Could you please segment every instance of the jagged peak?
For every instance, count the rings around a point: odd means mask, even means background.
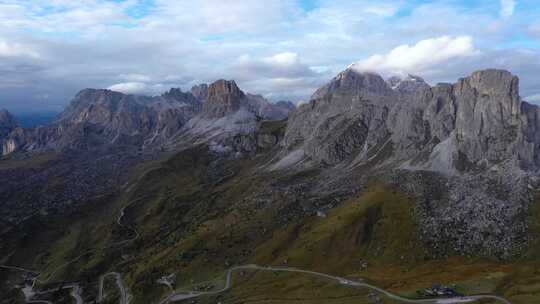
[[[411,82],[426,83],[424,79],[420,76],[411,74],[408,74],[405,76],[394,75],[388,78],[387,81],[392,87],[396,87],[399,83],[404,82]]]
[[[192,87],[190,91],[198,100],[202,102],[206,100],[208,97],[208,93],[209,85],[205,83],[197,85],[196,85]]]
[[[317,99],[337,91],[357,91],[361,90],[370,94],[376,95],[387,96],[393,94],[392,90],[386,81],[382,77],[380,74],[367,71],[359,71],[353,67],[350,67],[340,73],[328,84],[322,88],[316,91],[312,97],[312,99]]]
[[[211,84],[208,89],[208,96],[203,106],[203,116],[209,118],[220,118],[228,114],[239,110],[244,102],[246,96],[243,91],[239,88],[234,80],[228,80],[220,79]]]
[[[189,92],[184,92],[179,88],[171,88],[170,90],[162,94],[161,96],[166,99],[171,100],[188,102],[192,102],[196,101],[195,95],[194,97],[193,94]]]
[[[361,75],[367,77],[378,77],[382,78],[381,74],[375,71],[367,70],[362,70],[358,69],[354,63],[350,65],[349,65],[345,70],[338,74],[338,77],[346,77],[352,75],[350,74],[354,74]]]
[[[208,89],[208,97],[210,98],[221,95],[229,95],[244,96],[244,92],[239,88],[234,80],[230,80],[220,79],[211,84],[210,85]]]
[[[459,80],[468,82],[471,86],[481,92],[490,94],[495,93],[507,94],[510,93],[514,95],[519,94],[519,78],[507,70],[499,69],[485,69],[473,72],[470,76]]]
[[[116,98],[114,99],[120,98],[124,96],[126,96],[126,94],[120,92],[114,91],[107,89],[99,89],[87,88],[78,92],[75,97],[74,102],[84,101],[89,102],[97,100],[101,98]]]
[[[6,109],[0,109],[0,124],[8,124],[12,125],[16,124],[16,120],[14,116]]]
[[[427,84],[423,78],[416,75],[408,74],[403,77],[395,75],[391,77],[386,80],[390,87],[394,90],[404,93],[413,93],[419,90],[424,89],[430,88],[429,84]]]

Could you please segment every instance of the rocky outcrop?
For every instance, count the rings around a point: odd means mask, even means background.
[[[190,93],[185,93],[178,89],[172,89],[161,96],[151,97],[128,95],[108,90],[85,89],[78,93],[67,108],[58,117],[56,121],[49,125],[40,127],[30,130],[16,130],[7,137],[8,149],[4,149],[4,154],[8,154],[18,150],[27,151],[75,149],[87,150],[106,145],[131,145],[151,149],[160,148],[193,117],[201,111],[201,103]]]
[[[218,80],[210,85],[208,89],[208,96],[203,106],[202,116],[211,119],[218,119],[223,117],[228,114],[238,111],[243,104],[245,104],[245,96],[244,92],[240,90],[234,81]]]
[[[443,255],[451,253],[508,258],[526,249],[529,241],[528,228],[526,220],[533,191],[538,187],[540,116],[538,107],[522,101],[519,95],[519,79],[507,71],[489,69],[477,72],[452,84],[441,84],[431,87],[418,78],[383,80],[380,76],[348,69],[314,94],[309,104],[305,104],[292,114],[287,125],[280,156],[269,170],[320,167],[344,168],[348,171],[361,170],[367,174],[390,176],[397,186],[416,196],[415,214],[420,236],[436,254]]]
[[[318,163],[333,164],[362,155],[367,157],[374,147],[385,142],[390,134],[386,122],[390,110],[397,100],[397,93],[379,76],[371,73],[361,74],[349,69],[340,74],[327,85],[318,90],[312,97],[310,103],[300,106],[290,117],[285,137],[282,143],[286,151],[297,154],[297,150],[302,151],[306,157]]]
[[[402,168],[441,171],[445,173],[463,172],[509,160],[517,162],[522,169],[533,169],[540,165],[538,161],[538,123],[538,111],[535,107],[522,102],[519,96],[519,79],[507,71],[495,70],[479,71],[466,78],[461,79],[455,84],[439,84],[431,88],[421,78],[410,76],[404,80],[395,78],[385,81],[378,75],[358,72],[349,68],[314,94],[309,104],[302,106],[290,119],[283,145],[286,151],[302,150],[306,159],[313,159],[316,163],[335,164],[348,160],[357,163],[367,163],[376,159]]]
[[[16,120],[8,111],[4,109],[0,109],[0,140],[5,137],[14,129],[18,126],[18,122]]]
[[[192,87],[191,92],[191,94],[198,100],[202,103],[208,98],[208,90],[209,88],[207,84],[202,84]]]
[[[260,95],[255,95],[243,92],[234,81],[218,80],[208,86],[208,96],[204,102],[202,112],[187,123],[180,135],[175,137],[173,142],[175,147],[197,144],[208,143],[216,151],[222,151],[246,153],[254,153],[261,149],[266,150],[278,144],[278,137],[266,133],[260,125],[265,121],[277,121],[284,120],[295,106],[287,103],[273,104]]]
[[[391,88],[402,93],[413,93],[421,89],[427,89],[430,87],[424,80],[424,79],[418,76],[410,75],[410,74],[403,78],[398,76],[394,76],[388,79],[387,81]]]
[[[3,154],[6,154],[6,151],[12,151],[13,147],[13,143],[6,138],[18,127],[18,123],[14,117],[6,110],[0,108],[0,147],[2,147]]]
[[[31,130],[11,128],[2,135],[3,155],[19,151],[62,150],[66,149],[87,150],[110,145],[127,145],[147,149],[162,149],[166,147],[174,148],[183,134],[195,134],[202,140],[224,136],[243,136],[248,134],[254,139],[248,142],[256,141],[254,134],[258,128],[260,120],[283,120],[293,108],[289,104],[274,105],[259,95],[245,94],[233,81],[219,80],[209,85],[203,84],[192,88],[191,92],[184,92],[178,88],[173,88],[160,96],[153,97],[124,94],[108,90],[85,89],[79,92],[64,111],[58,117],[55,122],[47,126],[41,126]],[[254,150],[255,144],[242,144],[242,150]],[[245,148],[251,145],[253,149]]]
[[[293,103],[281,101],[277,103],[273,103],[269,101],[260,95],[246,94],[246,106],[253,112],[260,116],[263,120],[267,120],[274,121],[287,119],[289,115],[296,107]]]
[[[204,103],[203,116],[209,119],[218,119],[224,117],[229,113],[233,113],[243,108],[258,115],[264,120],[282,120],[287,118],[290,113],[296,108],[294,104],[290,102],[284,102],[272,103],[260,95],[245,93],[239,89],[235,81],[219,80],[214,83],[209,85],[204,84],[193,87],[191,91],[196,98]]]

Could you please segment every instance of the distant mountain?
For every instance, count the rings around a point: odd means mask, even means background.
[[[176,87],[159,96],[153,97],[125,94],[108,90],[85,89],[79,92],[64,111],[58,115],[55,121],[50,124],[32,129],[16,128],[5,129],[4,154],[9,154],[16,151],[30,151],[76,149],[87,150],[107,146],[127,145],[148,150],[161,149],[166,146],[173,146],[178,135],[186,132],[185,124],[193,118],[198,118],[188,126],[201,125],[201,119],[208,129],[213,125],[239,125],[234,122],[225,123],[219,120],[241,111],[242,120],[250,120],[248,129],[251,134],[257,129],[259,120],[283,120],[293,108],[289,105],[272,104],[259,95],[244,94],[233,81],[220,80],[210,85],[203,84],[192,88],[191,92],[184,92]],[[200,134],[201,127],[190,132]]]
[[[3,148],[4,144],[4,141],[14,129],[18,127],[18,123],[14,117],[6,110],[2,109],[0,109],[0,144]]]
[[[394,76],[388,79],[387,82],[393,89],[403,93],[413,93],[421,89],[426,89],[430,87],[424,80],[424,79],[418,76],[413,75],[409,75],[405,77]]]
[[[538,111],[536,107],[521,101],[518,91],[518,78],[506,71],[496,70],[480,71],[453,84],[440,84],[432,88],[418,77],[385,81],[378,75],[370,73],[361,73],[349,68],[314,94],[309,105],[304,105],[291,116],[283,144],[286,150],[301,150],[306,157],[318,162],[333,164],[348,160],[354,162],[368,162],[382,152],[387,151],[378,158],[402,167],[432,170],[449,173],[471,169],[475,167],[488,167],[506,160],[513,160],[522,169],[534,169],[540,166]]]
[[[262,122],[266,120],[283,120],[294,108],[288,105],[284,106],[271,103],[261,96],[243,92],[234,81],[218,80],[208,86],[208,95],[203,104],[202,112],[187,123],[180,135],[173,140],[175,145],[190,145],[194,143],[211,143],[214,148],[222,150],[225,146],[234,151],[253,153],[261,146],[266,146],[265,142],[274,142],[278,139],[262,138],[268,135],[260,131]]]
[[[538,264],[540,218],[537,195],[540,188],[540,109],[520,99],[518,78],[505,70],[481,70],[450,84],[429,85],[418,76],[386,79],[375,73],[364,73],[349,67],[316,91],[308,103],[295,108],[291,102],[269,103],[263,96],[246,93],[233,80],[221,80],[184,92],[176,88],[158,97],[127,95],[106,90],[83,90],[51,125],[30,129],[19,128],[7,113],[2,114],[6,153],[13,153],[0,160],[0,238],[0,254],[5,265],[26,267],[42,273],[34,286],[25,287],[35,294],[30,300],[48,302],[66,298],[69,286],[73,298],[81,297],[93,301],[104,294],[109,302],[117,300],[116,287],[135,303],[161,303],[171,299],[170,287],[192,286],[194,281],[213,282],[234,265],[258,264],[319,271],[342,277],[364,277],[372,283],[406,295],[417,289],[420,300],[436,302],[440,298],[426,299],[419,289],[437,282],[460,285],[466,294],[476,294],[490,272],[488,292],[514,300],[529,299],[538,275],[530,267]],[[246,270],[238,279],[257,288],[242,288],[242,301],[275,295],[276,287]],[[19,273],[4,269],[0,281],[0,297],[18,301],[23,284]],[[321,284],[308,287],[294,275],[283,286],[284,300],[297,301]],[[333,291],[316,299],[340,303],[351,296]],[[238,298],[234,288],[211,301],[235,302]],[[378,302],[383,295],[365,292],[354,299]],[[290,286],[299,286],[300,294],[288,298]],[[213,290],[204,282],[193,289]],[[103,293],[97,291],[96,282],[104,282]]]
[[[18,123],[14,116],[11,115],[11,113],[4,109],[0,109],[0,137],[4,137],[16,127],[18,126]]]
[[[341,73],[312,96],[310,103],[302,106],[289,117],[280,156],[271,168],[275,170],[298,168],[338,167],[353,170],[360,168],[374,175],[391,176],[397,184],[418,196],[420,202],[416,210],[422,237],[442,254],[455,251],[470,254],[491,254],[507,257],[526,246],[526,205],[531,199],[531,193],[538,181],[536,175],[540,166],[540,109],[521,100],[519,93],[519,79],[507,71],[490,69],[477,72],[452,84],[441,84],[431,87],[418,78],[385,81],[378,75],[349,69]],[[453,241],[441,244],[440,239]]]
[[[34,129],[19,129],[8,137],[5,144],[10,146],[3,151],[9,153],[18,150],[31,151],[43,149],[88,149],[104,145],[120,145],[124,144],[148,147],[158,148],[163,144],[191,118],[201,111],[202,105],[191,93],[184,93],[177,89],[172,89],[161,96],[155,97],[128,95],[108,90],[85,89],[78,93],[69,105],[52,124]]]
[[[206,84],[202,84],[192,87],[191,92],[195,98],[197,98],[200,102],[204,102],[208,97],[208,85]]]

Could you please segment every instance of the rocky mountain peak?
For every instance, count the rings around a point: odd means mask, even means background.
[[[13,126],[17,125],[16,119],[12,116],[10,112],[5,109],[0,109],[0,127],[7,126]]]
[[[191,92],[200,102],[205,102],[208,97],[208,92],[209,86],[206,84],[201,84],[192,87]]]
[[[72,102],[84,101],[89,102],[103,101],[108,100],[121,98],[125,94],[107,89],[96,89],[88,88],[82,90],[78,92]]]
[[[211,84],[208,89],[208,98],[214,98],[229,95],[235,97],[243,97],[244,93],[239,88],[234,80],[228,80],[220,79]]]
[[[6,142],[7,137],[18,127],[18,123],[14,117],[5,109],[0,109],[0,152],[2,152],[2,155],[5,154],[5,151],[9,151],[10,147],[9,143]]]
[[[229,81],[221,79],[211,84],[208,89],[208,96],[203,108],[203,115],[207,118],[219,118],[225,116],[226,114],[238,111],[242,105],[245,95],[233,80]]]
[[[394,94],[387,82],[378,74],[370,72],[361,72],[352,67],[350,67],[339,74],[328,84],[315,92],[311,99],[318,99],[328,95],[336,94],[352,96],[352,95],[359,96],[389,96]]]
[[[413,93],[421,89],[426,89],[431,88],[425,81],[422,77],[414,75],[409,74],[405,77],[401,77],[397,76],[390,77],[387,81],[391,88],[399,92],[404,93]]]
[[[184,92],[179,88],[171,88],[169,91],[162,94],[162,97],[169,101],[175,101],[188,104],[195,104],[200,102],[192,93],[188,92]]]
[[[348,68],[315,94],[309,107],[303,107],[294,113],[289,120],[283,145],[290,150],[299,149],[311,159],[330,164],[353,159],[359,162],[370,162],[370,153],[391,147],[393,152],[387,155],[388,162],[401,163],[403,167],[427,169],[451,174],[480,168],[505,161],[519,162],[524,169],[540,167],[540,136],[536,135],[540,127],[540,110],[531,106],[523,107],[519,93],[519,79],[507,71],[489,69],[476,72],[454,84],[439,85],[431,88],[420,77],[410,76],[403,79],[394,78],[385,83],[378,75],[357,72]],[[389,85],[395,86],[394,91]]]
[[[465,82],[472,88],[476,90],[479,94],[486,95],[491,95],[501,97],[509,97],[513,99],[517,98],[519,94],[519,78],[508,71],[495,69],[487,69],[475,72],[470,76],[464,79],[461,79],[461,82]]]
[[[6,136],[14,129],[18,126],[18,122],[17,121],[8,111],[4,109],[0,109],[0,141],[1,143],[2,138]]]

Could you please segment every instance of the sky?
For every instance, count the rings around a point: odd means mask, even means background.
[[[521,78],[521,95],[526,100],[540,105],[540,7],[537,0],[448,0],[436,1],[412,0],[181,0],[0,0],[0,107],[16,112],[27,111],[60,111],[79,90],[86,88],[107,88],[127,93],[155,95],[175,86],[187,90],[195,84],[211,82],[221,78],[236,80],[242,90],[262,95],[272,100],[306,101],[315,90],[352,64],[358,69],[379,73],[384,76],[413,74],[421,76],[431,83],[454,82],[478,69],[503,67]]]

